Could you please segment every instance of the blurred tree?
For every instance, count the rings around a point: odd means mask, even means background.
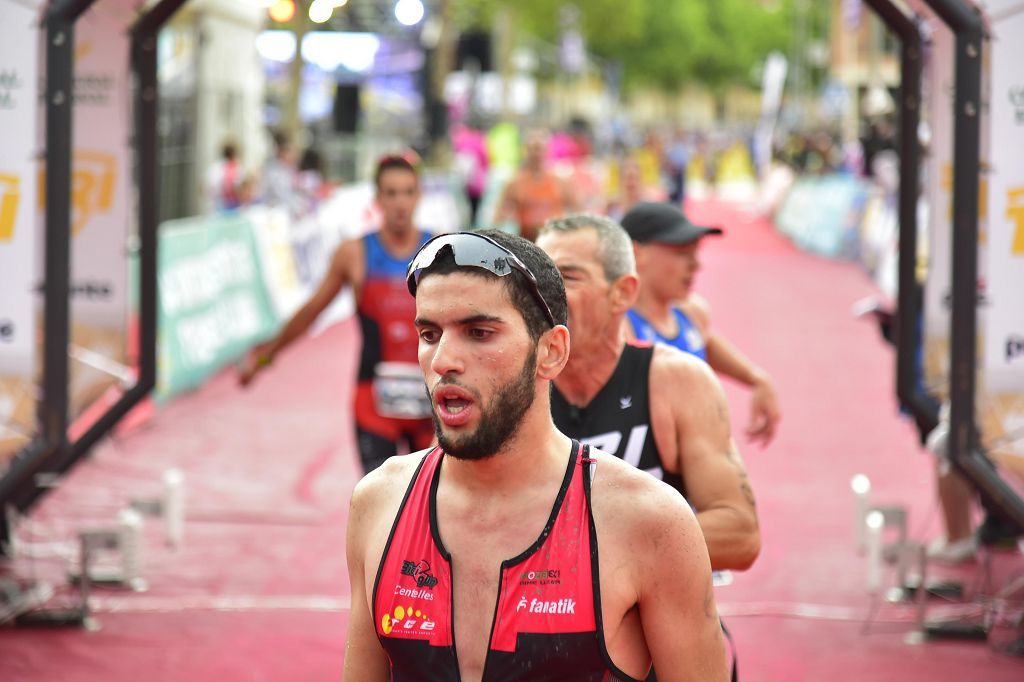
[[[651,85],[672,89],[688,83],[701,83],[719,93],[732,84],[756,85],[752,78],[770,50],[789,51],[793,37],[794,0],[575,0],[571,3],[546,0],[464,0],[457,18],[460,24],[491,25],[496,10],[503,7],[514,11],[523,31],[552,42],[557,41],[561,28],[562,6],[572,3],[579,11],[579,26],[590,52],[623,64],[625,86]]]

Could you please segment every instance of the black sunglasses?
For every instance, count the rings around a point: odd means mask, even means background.
[[[526,265],[513,253],[485,235],[471,232],[461,232],[438,235],[424,244],[413,258],[407,270],[407,285],[410,292],[414,297],[422,271],[431,266],[443,248],[449,247],[457,265],[465,267],[478,267],[500,277],[510,274],[513,269],[519,271],[525,278],[529,286],[529,290],[552,327],[557,325],[548,305],[540,292],[536,278]]]

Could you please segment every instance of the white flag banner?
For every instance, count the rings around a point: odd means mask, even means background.
[[[72,317],[77,323],[109,329],[124,329],[127,315],[127,242],[129,231],[129,193],[131,186],[131,160],[129,148],[131,124],[129,51],[130,43],[127,31],[131,24],[133,0],[100,0],[77,21],[75,33],[72,196],[71,230],[72,234],[71,269]]]
[[[1021,2],[987,2],[991,23],[992,38],[990,44],[991,96],[988,117],[992,137],[997,143],[991,147],[991,166],[987,186],[988,221],[987,260],[988,307],[984,343],[985,386],[989,391],[1003,393],[1024,393],[1024,233],[1024,71],[1021,67],[1024,61],[1024,12],[999,12],[1001,8],[1011,9]]]
[[[0,144],[0,377],[31,377],[34,369],[35,325],[34,321],[35,247],[36,156],[37,125],[39,8],[34,3],[17,0],[0,0],[0,129],[2,137]],[[5,409],[0,404],[0,423],[4,422]]]
[[[927,111],[927,121],[930,128],[930,141],[925,169],[928,212],[928,266],[924,297],[924,340],[926,352],[925,372],[928,385],[945,384],[948,367],[950,324],[949,296],[951,288],[951,246],[952,224],[951,220],[952,184],[953,131],[952,112],[954,40],[951,30],[937,22],[932,22],[932,41],[927,57],[925,80]]]

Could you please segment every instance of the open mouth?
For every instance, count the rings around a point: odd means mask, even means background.
[[[468,407],[469,401],[458,398],[447,398],[442,401],[442,406],[445,411],[451,414],[458,414]]]
[[[434,392],[434,402],[438,417],[448,426],[458,426],[464,424],[471,416],[472,408],[475,403],[473,396],[468,392],[456,386],[447,385],[437,388]]]

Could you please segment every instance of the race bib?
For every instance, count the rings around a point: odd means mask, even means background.
[[[381,416],[402,419],[424,419],[431,417],[431,405],[420,369],[415,363],[384,362],[376,364],[373,385],[376,410]]]

